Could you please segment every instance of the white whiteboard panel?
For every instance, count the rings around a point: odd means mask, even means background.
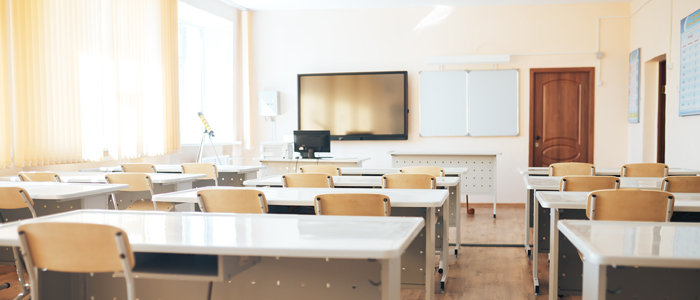
[[[424,137],[429,136],[464,136],[468,135],[467,128],[467,91],[468,71],[460,70],[462,71],[420,71],[420,91],[419,95],[420,107],[420,135]]]
[[[517,136],[519,132],[518,109],[519,103],[518,70],[481,70],[479,71],[469,71],[468,98],[468,132],[470,136]]]

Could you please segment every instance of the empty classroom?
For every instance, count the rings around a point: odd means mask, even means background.
[[[373,0],[0,0],[0,300],[315,299],[439,300],[494,299],[700,299],[700,155],[700,7],[698,0]]]

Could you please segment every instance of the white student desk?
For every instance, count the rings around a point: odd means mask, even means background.
[[[243,181],[257,178],[257,172],[265,168],[264,166],[244,166],[222,165],[217,165],[217,169],[219,174],[218,183],[221,186],[242,186]],[[182,168],[180,164],[155,164],[156,172],[159,173],[182,173]],[[115,166],[111,167],[104,167],[80,170],[82,172],[122,172],[121,166]]]
[[[457,255],[460,244],[461,246],[460,227],[460,207],[461,203],[460,199],[461,191],[461,184],[447,187],[450,191],[449,200],[450,209],[449,226],[456,228],[457,240],[455,244],[455,255]],[[343,176],[380,176],[386,174],[390,174],[399,173],[399,168],[368,168],[348,167],[344,167],[340,169]],[[445,176],[462,178],[466,176],[466,175],[470,168],[444,168],[445,172]]]
[[[459,168],[464,167],[469,168],[469,173],[462,175],[461,190],[460,198],[467,195],[494,195],[493,212],[494,220],[496,216],[497,188],[497,157],[502,154],[500,151],[455,151],[439,152],[397,151],[390,151],[392,167],[398,168],[412,166],[439,166],[444,168],[455,167]]]
[[[540,253],[548,251],[548,234],[549,230],[548,223],[544,219],[548,217],[549,210],[542,210],[540,206],[534,201],[534,193],[537,191],[558,191],[561,178],[560,176],[524,176],[523,178],[527,192],[527,197],[525,211],[526,216],[525,221],[525,237],[524,244],[527,256],[531,258],[530,239],[530,234],[529,227],[533,227],[533,233],[535,236],[544,239],[534,239],[533,244],[537,242]],[[627,177],[621,177],[620,188],[660,189],[663,178]],[[539,218],[543,223],[537,223]]]
[[[518,170],[519,174],[529,176],[549,176],[549,168],[545,167],[520,167],[516,169]],[[695,176],[700,174],[700,170],[696,170],[683,168],[669,168],[669,176]],[[621,168],[596,168],[596,176],[621,176]]]
[[[192,189],[192,182],[199,178],[206,177],[206,174],[174,174],[152,173],[148,173],[154,185],[154,192],[158,193],[175,191],[188,189]],[[106,183],[105,177],[106,173],[102,172],[57,172],[63,182],[72,183]],[[19,176],[9,176],[5,177],[0,177],[0,180],[5,181],[20,181]]]
[[[416,190],[394,189],[366,189],[362,188],[350,189],[322,188],[256,188],[264,193],[268,205],[307,206],[313,206],[315,196],[320,194],[335,193],[361,193],[382,194],[389,197],[392,209],[392,216],[410,216],[421,217],[425,219],[425,226],[420,233],[421,237],[414,240],[403,255],[401,262],[403,269],[401,276],[401,281],[404,287],[426,289],[426,299],[432,299],[434,291],[433,285],[434,275],[434,261],[436,237],[442,241],[438,246],[443,249],[447,249],[447,239],[440,238],[448,235],[447,226],[442,226],[442,220],[439,219],[436,225],[435,213],[450,210],[447,204],[448,192],[444,190]],[[197,203],[197,189],[171,193],[155,195],[153,201],[184,203]],[[440,264],[443,268],[443,289],[448,272],[448,268],[446,251],[441,251],[441,257]],[[436,232],[436,226],[441,226],[440,230]]]
[[[212,299],[375,299],[400,300],[401,256],[424,226],[421,218],[394,218],[370,217],[189,213],[89,210],[81,210],[0,226],[0,246],[19,246],[18,225],[39,222],[64,222],[113,225],[125,231],[135,255],[136,296],[141,299],[206,299],[209,282],[213,282]],[[69,274],[39,271],[39,288],[43,298],[55,300],[72,299],[126,299],[126,291],[121,273]]]
[[[288,173],[297,173],[297,168],[306,165],[332,165],[340,167],[362,167],[362,163],[370,159],[371,158],[366,157],[360,158],[302,158],[294,159],[272,158],[256,158],[253,160],[261,162],[260,163],[267,168],[261,170],[261,177],[264,177],[272,175],[280,175]]]
[[[587,198],[590,192],[575,192],[541,191],[536,193],[536,198],[543,209],[550,210],[550,216],[549,251],[550,255],[549,274],[549,299],[556,300],[557,295],[572,293],[577,294],[581,289],[581,282],[577,275],[581,273],[580,261],[576,252],[569,244],[561,243],[556,223],[561,219],[585,219],[585,211],[587,203]],[[674,211],[691,212],[700,212],[700,193],[674,193]],[[536,255],[533,259],[533,275],[537,281]],[[537,244],[535,242],[533,252],[537,254]],[[560,276],[567,273],[569,276]]]
[[[49,215],[73,210],[93,208],[94,209],[108,209],[108,195],[113,192],[128,188],[127,184],[103,184],[99,185],[93,184],[68,183],[46,182],[16,182],[0,181],[0,187],[19,187],[25,189],[34,202],[33,208],[38,216]],[[16,221],[16,220],[32,218],[31,212],[27,209],[1,209],[0,213],[3,222]],[[10,263],[14,265],[14,260],[12,250],[1,246],[0,251],[0,264]]]
[[[583,267],[583,299],[588,300],[612,298],[617,299],[693,299],[700,295],[700,245],[700,224],[694,223],[591,221],[574,220],[559,221],[559,230],[582,254],[585,261]]]

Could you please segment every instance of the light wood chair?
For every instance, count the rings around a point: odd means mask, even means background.
[[[626,164],[622,166],[621,173],[621,177],[667,177],[669,168],[666,164],[658,163],[634,163],[632,164]]]
[[[588,192],[598,190],[619,189],[620,185],[620,179],[613,176],[564,176],[560,181],[560,191],[575,191]]]
[[[45,222],[28,224],[19,226],[18,230],[23,256],[28,268],[28,272],[31,282],[31,296],[33,300],[40,300],[38,289],[39,282],[38,275],[39,269],[60,272],[87,273],[124,272],[127,291],[127,299],[136,300],[135,293],[134,278],[132,272],[135,262],[134,256],[126,233],[122,230],[113,226],[96,224],[60,223]]]
[[[196,181],[209,180],[213,180],[214,186],[218,186],[218,169],[215,164],[205,163],[182,163],[182,169],[184,174],[206,174],[207,176],[203,178],[196,179]]]
[[[668,222],[673,212],[674,202],[674,197],[671,193],[662,191],[653,191],[634,189],[619,189],[617,190],[600,190],[591,192],[588,196],[586,214],[590,220],[638,221]]]
[[[60,177],[57,173],[51,172],[20,172],[19,177],[21,181],[47,182],[62,182]]]
[[[314,208],[317,215],[333,215],[356,216],[390,216],[391,212],[391,206],[389,196],[378,194],[366,194],[348,193],[346,194],[325,194],[317,195],[314,202]]]
[[[282,175],[282,181],[283,187],[298,188],[334,188],[333,177],[326,173],[290,173]]]
[[[128,184],[129,188],[110,194],[116,211],[119,207],[118,202],[124,202],[131,203],[124,209],[129,210],[147,210],[170,211],[174,210],[174,204],[169,202],[154,202],[151,200],[154,193],[154,189],[151,178],[148,174],[138,173],[114,173],[105,175],[107,183],[120,184]]]
[[[563,163],[554,163],[549,166],[549,176],[558,176],[581,175],[586,175],[595,176],[595,166],[589,163],[569,162],[565,162]]]
[[[202,212],[214,212],[237,213],[264,214],[268,212],[268,208],[265,196],[263,192],[258,190],[250,189],[215,188],[203,189],[197,192],[198,199],[198,203]]]
[[[427,174],[431,175],[435,177],[445,177],[445,172],[444,168],[440,167],[432,166],[414,166],[412,167],[404,167],[399,169],[399,173],[412,174]]]
[[[122,170],[123,172],[134,173],[157,173],[156,170],[155,166],[153,164],[141,163],[123,163],[122,165],[121,163]]]
[[[342,176],[342,173],[340,167],[335,166],[331,165],[307,165],[299,167],[300,174],[301,173],[326,173],[332,176]]]
[[[700,176],[673,176],[669,177],[665,177],[662,182],[661,190],[664,191],[674,193],[700,193]]]
[[[414,189],[436,189],[436,177],[431,175],[425,174],[386,174],[382,176],[382,188]]]
[[[0,187],[0,209],[17,209],[28,208],[33,218],[36,218],[36,213],[33,207],[34,203],[32,198],[23,188],[15,187]],[[12,247],[13,253],[18,276],[20,284],[20,294],[13,299],[18,300],[23,299],[29,292],[24,275],[25,271],[24,262],[20,259],[21,255],[18,247]],[[5,219],[1,219],[1,223],[5,223]]]

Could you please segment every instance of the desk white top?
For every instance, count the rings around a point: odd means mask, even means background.
[[[218,172],[235,173],[244,173],[257,172],[258,170],[265,169],[265,166],[244,166],[222,165],[217,165]],[[159,173],[182,173],[181,164],[155,164],[156,171]],[[95,171],[104,172],[122,172],[121,166],[112,166],[110,167],[103,167],[92,169],[83,169],[89,172]]]
[[[399,173],[399,168],[375,168],[353,167],[341,167],[341,173],[344,175],[379,175]],[[455,176],[453,175],[462,176],[468,172],[469,168],[444,168],[446,176]]]
[[[520,167],[516,169],[518,170],[519,174],[524,175],[540,175],[545,176],[549,175],[549,169],[546,167]],[[679,176],[683,175],[688,176],[695,176],[700,174],[700,170],[696,170],[683,168],[669,168],[669,176]],[[621,176],[621,168],[596,168],[596,175],[601,176]]]
[[[253,188],[264,193],[268,205],[314,206],[314,197],[319,194],[358,193],[381,194],[388,196],[392,207],[441,207],[448,198],[448,190],[401,189],[366,189],[362,188],[350,189],[324,188]],[[197,191],[200,189],[192,189],[188,190],[154,195],[152,199],[157,202],[197,203]],[[242,189],[235,187],[206,187],[201,189],[215,188],[218,189]]]
[[[106,194],[128,188],[128,184],[102,184],[98,185],[94,184],[76,183],[41,182],[6,182],[0,181],[0,187],[20,187],[25,189],[33,199],[44,200],[67,200],[91,196]]]
[[[140,252],[223,255],[348,258],[363,259],[386,259],[399,257],[417,235],[424,225],[422,218],[355,217],[339,216],[226,214],[208,213],[176,213],[99,210],[79,210],[75,211],[16,222],[0,226],[0,246],[20,246],[17,229],[20,224],[39,222],[67,222],[112,225],[123,229],[127,234],[133,251]]]
[[[424,156],[459,156],[463,155],[476,156],[488,156],[501,155],[503,152],[497,151],[485,150],[487,151],[438,151],[432,152],[410,151],[393,151],[389,152],[390,155],[395,156],[417,155]]]
[[[335,187],[382,187],[382,178],[379,176],[333,176],[333,182]],[[282,186],[282,175],[275,175],[257,179],[247,180],[243,182],[243,186]],[[437,177],[437,187],[454,186],[459,185],[460,179],[459,177]]]
[[[371,159],[368,157],[363,157],[359,158],[304,158],[294,159],[272,158],[254,158],[255,161],[266,162],[298,163],[305,163],[303,164],[312,163],[316,163],[320,162],[327,163],[358,163],[366,161]]]
[[[57,172],[63,182],[74,183],[106,183],[105,172]],[[179,174],[157,173],[148,173],[150,176],[154,184],[175,184],[177,183],[194,181],[198,178],[206,177],[206,174]],[[7,176],[5,177],[0,177],[0,181],[20,181],[19,176]]]
[[[536,192],[536,198],[543,208],[571,209],[586,209],[587,202],[587,198],[590,192],[570,192],[548,191]],[[700,212],[700,193],[674,193],[674,211],[681,211]]]
[[[620,177],[620,188],[630,188],[647,189],[660,190],[663,179],[663,177]],[[525,183],[526,189],[545,190],[559,190],[560,184],[561,176],[524,176],[523,179]]]
[[[610,265],[681,268],[700,268],[700,223],[646,222],[597,221],[575,220],[563,220],[558,223],[559,229],[585,257],[586,261],[601,265]]]

